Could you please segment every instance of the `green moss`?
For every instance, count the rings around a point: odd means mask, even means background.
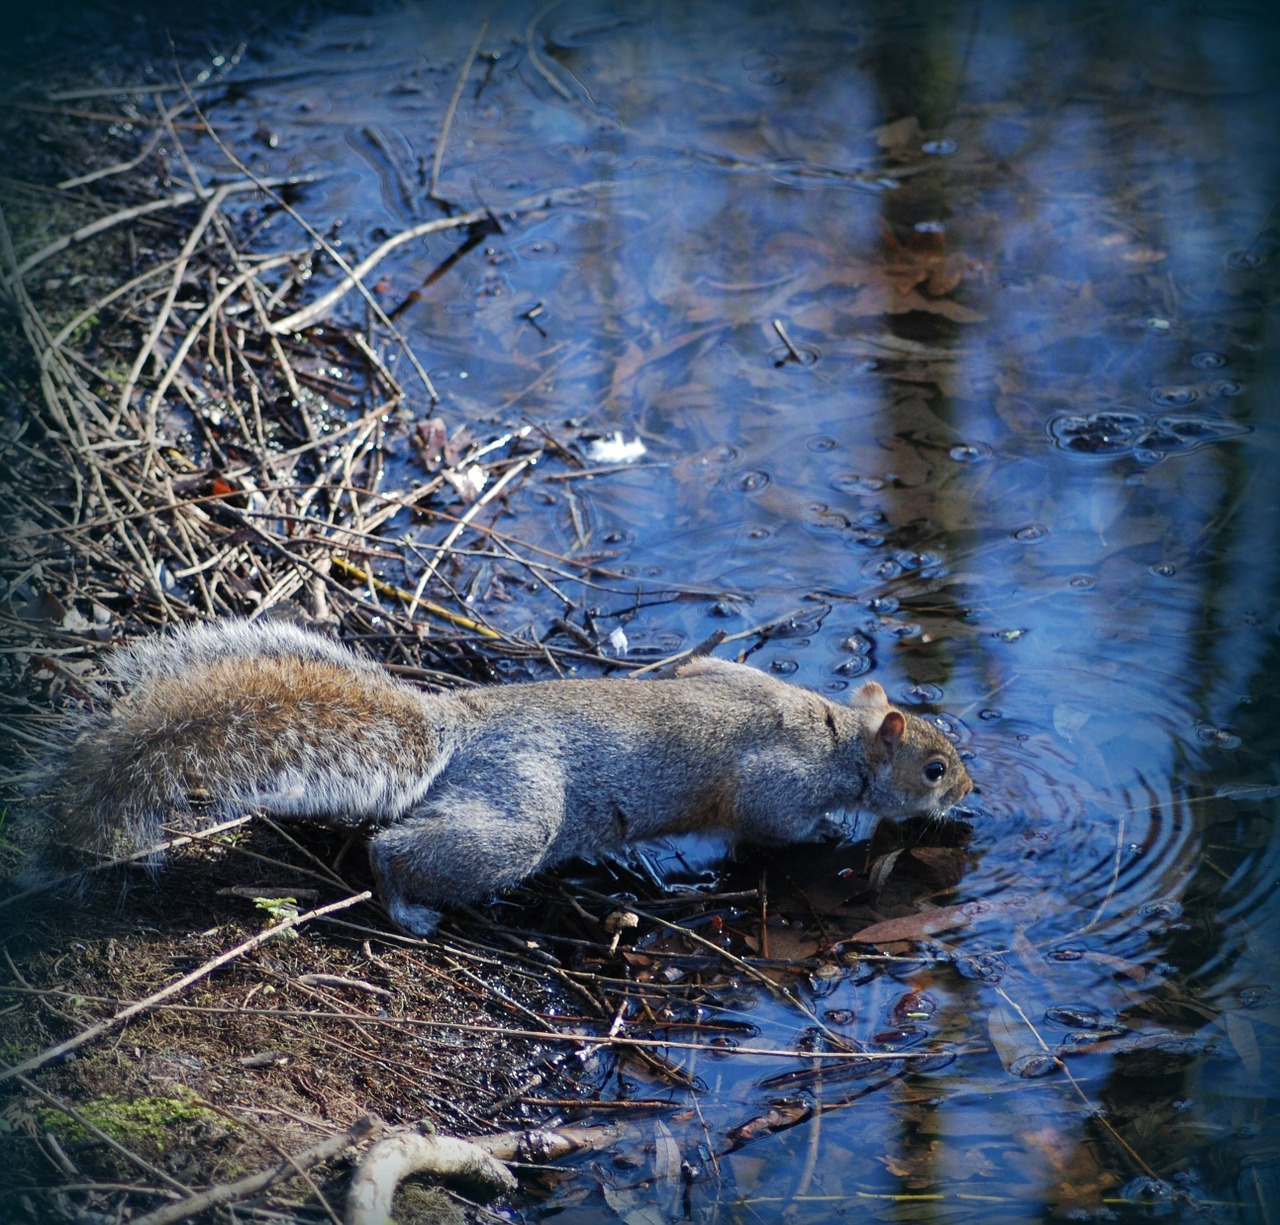
[[[104,1095],[76,1107],[84,1119],[127,1148],[163,1152],[190,1135],[190,1129],[225,1128],[225,1121],[215,1112],[195,1103],[189,1093],[180,1092],[174,1096],[145,1096],[129,1097],[113,1094]],[[77,1121],[53,1108],[44,1108],[39,1112],[40,1124],[64,1143],[75,1144],[95,1141],[95,1137]]]

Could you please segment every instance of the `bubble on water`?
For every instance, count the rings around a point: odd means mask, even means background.
[[[1241,744],[1241,738],[1223,729],[1204,722],[1196,724],[1195,733],[1198,741],[1206,746],[1223,749],[1234,749]]]
[[[811,528],[821,530],[844,530],[851,526],[850,520],[840,513],[832,510],[824,503],[811,503],[805,507],[804,516],[804,523]]]
[[[957,152],[960,143],[952,138],[939,138],[926,141],[921,144],[921,152],[929,156],[949,156]]]
[[[1213,351],[1203,351],[1192,355],[1189,362],[1198,369],[1205,370],[1217,369],[1227,365],[1227,360],[1225,356]]]
[[[1003,716],[1003,712],[997,708],[988,707],[981,709],[978,713],[979,719],[985,722],[992,722],[1000,720]]]
[[[739,474],[734,483],[735,487],[741,492],[752,494],[762,491],[771,484],[771,476],[763,470],[754,470]]]
[[[1170,333],[1173,327],[1172,321],[1162,316],[1152,315],[1144,318],[1143,325],[1148,331],[1158,335]]]
[[[829,436],[820,434],[812,436],[807,439],[805,444],[808,449],[817,452],[825,452],[835,449],[838,445],[837,440]]]
[[[1049,534],[1049,528],[1045,525],[1037,523],[1032,523],[1015,530],[1012,534],[1013,539],[1022,543],[1036,543],[1046,538]]]
[[[721,619],[735,618],[742,615],[742,610],[737,602],[728,600],[718,600],[709,609],[710,615]]]
[[[975,443],[961,443],[951,447],[948,453],[951,460],[959,463],[972,464],[979,464],[990,460],[994,453],[990,446],[981,442]]]
[[[1097,1030],[1103,1023],[1102,1013],[1090,1007],[1065,1005],[1049,1007],[1045,1013],[1045,1018],[1049,1023],[1076,1030]]]
[[[769,671],[782,675],[789,675],[795,673],[800,666],[796,660],[784,657],[772,660],[769,665]]]
[[[900,576],[903,571],[902,566],[893,558],[887,557],[878,559],[874,558],[866,562],[861,569],[862,577],[883,580],[888,580]]]
[[[1154,403],[1163,407],[1183,407],[1197,401],[1199,397],[1199,392],[1195,387],[1186,385],[1172,385],[1154,388],[1150,391],[1150,397]]]
[[[900,609],[900,601],[897,597],[886,595],[874,597],[866,601],[866,606],[869,611],[879,616],[885,616],[892,615]]]
[[[1149,567],[1149,571],[1152,575],[1160,577],[1173,577],[1177,572],[1176,568],[1172,563],[1163,562],[1154,564]]]
[[[848,682],[841,679],[824,682],[824,689],[831,692],[842,692],[848,688]]]
[[[1028,1079],[1042,1077],[1055,1073],[1059,1067],[1059,1061],[1054,1055],[1043,1052],[1032,1052],[1014,1059],[1008,1066],[1008,1071],[1015,1076]]]
[[[1221,379],[1215,381],[1208,386],[1207,391],[1210,396],[1217,398],[1232,398],[1243,394],[1245,390],[1245,384],[1237,380],[1231,379]]]
[[[903,704],[914,705],[936,704],[942,700],[944,693],[940,686],[926,682],[903,685],[898,691],[900,700]]]
[[[876,549],[882,547],[885,543],[885,537],[882,533],[858,530],[850,533],[848,542],[853,546]]]
[[[812,366],[819,360],[820,352],[815,348],[801,344],[794,344],[793,346],[779,345],[768,350],[767,356],[770,363],[774,368],[793,367],[797,366],[806,368]]]
[[[900,622],[885,626],[886,631],[893,637],[900,640],[906,640],[918,637],[922,634],[923,630],[919,624],[908,622]]]
[[[855,630],[840,643],[840,649],[847,652],[857,654],[867,654],[874,650],[874,643],[871,638],[859,631]]]
[[[992,632],[992,636],[1001,642],[1010,643],[1015,643],[1019,641],[1030,632],[1028,628],[1008,628]]]
[[[999,955],[988,953],[972,955],[958,955],[953,958],[953,963],[958,973],[965,978],[994,984],[1000,981],[1007,971],[1007,965]]]
[[[906,570],[930,570],[942,565],[943,559],[940,554],[932,551],[915,552],[907,550],[901,550],[894,555],[899,564]]]
[[[887,521],[886,515],[881,509],[872,507],[861,511],[854,515],[852,522],[860,526],[869,528],[883,526]]]
[[[1239,991],[1238,996],[1241,1006],[1247,1009],[1257,1009],[1267,1006],[1271,993],[1270,985],[1244,987]]]
[[[1182,904],[1172,899],[1156,899],[1140,905],[1137,912],[1140,917],[1150,919],[1176,919],[1181,917],[1183,911]]]
[[[856,1019],[856,1013],[850,1009],[830,1009],[823,1012],[823,1019],[830,1024],[845,1026],[853,1024]]]
[[[1083,949],[1067,946],[1049,951],[1047,955],[1047,959],[1057,962],[1072,962],[1080,960],[1084,957],[1085,953]]]
[[[1252,270],[1262,267],[1267,261],[1266,255],[1251,248],[1232,250],[1226,256],[1224,261],[1227,267],[1234,270]]]
[[[773,534],[770,528],[757,526],[751,529],[747,533],[748,539],[754,542],[758,542],[767,540],[771,538]]]
[[[1152,1204],[1161,1203],[1171,1200],[1174,1193],[1173,1187],[1168,1183],[1153,1177],[1142,1175],[1125,1184],[1118,1192],[1118,1197],[1123,1201],[1138,1204]]]
[[[1125,411],[1111,410],[1090,415],[1063,414],[1049,422],[1049,432],[1058,448],[1077,454],[1103,457],[1129,453],[1142,464],[1151,465],[1164,460],[1170,452],[1191,451],[1205,445],[1252,432],[1252,427],[1231,422],[1212,415],[1194,414],[1153,418]]]
[[[873,668],[873,662],[870,654],[854,654],[847,660],[838,665],[834,670],[840,675],[845,677],[854,678],[865,674]]]
[[[851,363],[850,368],[852,372],[865,374],[874,372],[880,370],[880,363],[877,359],[871,358],[863,358]]]
[[[1067,586],[1074,590],[1083,591],[1089,591],[1095,589],[1097,581],[1095,577],[1088,575],[1076,575],[1069,578]]]
[[[830,478],[829,485],[838,492],[854,494],[870,494],[879,492],[885,488],[885,481],[878,477],[865,477],[856,473],[843,473]]]
[[[519,257],[526,260],[538,260],[551,258],[559,252],[559,245],[551,239],[527,239],[515,245],[514,250]]]

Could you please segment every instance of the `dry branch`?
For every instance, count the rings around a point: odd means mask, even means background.
[[[276,1182],[307,1170],[342,1153],[346,1148],[356,1145],[381,1131],[386,1125],[375,1115],[365,1115],[343,1133],[329,1138],[304,1152],[291,1155],[276,1165],[231,1183],[219,1185],[185,1199],[162,1207],[133,1220],[133,1225],[174,1225],[206,1211],[240,1202],[264,1190]]]
[[[404,1131],[377,1141],[366,1154],[353,1180],[348,1200],[347,1225],[386,1225],[391,1219],[391,1209],[395,1191],[402,1180],[415,1173],[428,1173],[459,1188],[472,1195],[486,1200],[515,1190],[517,1181],[504,1165],[476,1145],[454,1137],[410,1131]]]

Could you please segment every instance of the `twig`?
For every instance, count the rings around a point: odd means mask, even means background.
[[[790,358],[800,364],[804,364],[804,357],[792,341],[780,319],[774,319],[771,324],[786,348]]]
[[[415,598],[414,594],[375,578],[370,571],[354,565],[342,557],[336,555],[330,559],[333,568],[353,578],[370,583],[378,593],[394,597],[409,605],[413,605]],[[470,630],[490,639],[502,639],[502,634],[475,620],[456,613],[433,602],[418,600],[418,604],[430,615]]]
[[[119,403],[123,412],[128,407],[137,381],[150,358],[157,340],[169,322],[171,311],[191,256],[200,240],[206,232],[213,217],[229,194],[225,187],[218,187],[208,199],[201,215],[191,230],[178,255],[164,299],[148,333],[139,347],[133,363],[123,382],[119,395]],[[151,403],[146,421],[147,443],[154,446],[156,413],[158,396]]]
[[[216,1186],[182,1201],[162,1207],[133,1220],[132,1225],[172,1225],[212,1209],[241,1201],[263,1190],[274,1183],[299,1171],[308,1169],[340,1154],[346,1149],[385,1129],[386,1125],[377,1115],[366,1114],[343,1133],[329,1138],[304,1152],[292,1155],[274,1166],[231,1183]]]
[[[178,208],[210,197],[215,191],[230,194],[296,184],[311,181],[310,176],[292,176],[280,178],[236,180],[202,192],[192,191],[180,192],[166,198],[151,201],[115,212],[86,225],[38,250],[18,265],[16,272],[22,278],[42,262],[70,246],[125,222],[168,209]]]
[[[1102,1111],[1092,1102],[1061,1057],[1054,1054],[1035,1025],[1017,1002],[1013,1000],[1001,986],[996,986],[995,991],[1016,1013],[1030,1031],[1045,1054],[1053,1059],[1085,1107],[1091,1111],[1096,1119],[1144,1174],[1153,1179],[1159,1180],[1159,1176],[1145,1160],[1120,1134]]]
[[[435,219],[420,223],[387,239],[352,269],[340,256],[335,258],[345,274],[341,280],[312,303],[271,324],[272,331],[278,334],[302,331],[327,316],[334,306],[353,289],[360,289],[369,300],[363,281],[370,271],[398,247],[429,234],[476,225],[488,220],[493,213],[514,214],[551,205],[569,198],[591,192],[618,188],[617,183],[595,182],[577,186],[544,192],[522,198],[505,205],[480,208],[452,217]]]
[[[88,873],[101,871],[146,859],[168,850],[177,848],[191,842],[214,837],[219,834],[244,825],[254,818],[248,816],[242,816],[210,827],[195,834],[186,834],[160,842],[128,855],[90,865],[80,871],[49,879],[20,892],[0,899],[0,909],[64,885],[78,882]]]
[[[409,604],[408,615],[412,617],[427,584],[435,574],[444,555],[483,507],[490,503],[523,471],[535,464],[541,453],[519,460],[504,472],[458,519],[436,550],[419,578]]]
[[[207,134],[224,156],[244,174],[254,180],[267,195],[314,240],[348,277],[348,286],[357,288],[378,320],[396,336],[433,402],[439,401],[439,395],[426,370],[401,331],[390,318],[375,297],[358,277],[354,276],[351,268],[343,255],[282,196],[270,188],[269,180],[255,178],[249,168],[223,140],[212,123],[201,111],[192,94],[188,93],[188,97],[197,115],[204,123]],[[269,331],[276,335],[285,330],[270,324]]]
[[[537,27],[543,18],[564,0],[550,0],[531,20],[525,30],[525,42],[528,58],[535,69],[552,88],[564,99],[572,103],[576,101],[571,92],[547,68],[536,48],[536,35]]]
[[[472,65],[488,26],[488,19],[484,18],[481,23],[474,40],[459,72],[457,81],[443,120],[435,151],[429,185],[428,196],[432,199],[437,199],[437,187],[449,131],[463,90]]]
[[[370,890],[287,919],[266,929],[142,1000],[130,1005],[108,1018],[89,1027],[73,1037],[10,1067],[0,1070],[0,1083],[40,1068],[124,1024],[130,1019],[155,1007],[221,967],[234,961],[271,940],[283,932],[325,915],[351,907],[372,897]]]

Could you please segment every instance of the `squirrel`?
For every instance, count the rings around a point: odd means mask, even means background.
[[[818,841],[829,832],[832,811],[863,809],[879,817],[940,816],[972,790],[972,782],[952,743],[930,722],[892,707],[879,683],[864,683],[845,705],[746,665],[708,656],[688,657],[666,680],[564,679],[426,693],[319,633],[286,622],[225,620],[160,634],[114,652],[107,669],[121,697],[78,718],[47,762],[28,813],[47,852],[108,856],[139,851],[160,841],[163,823],[192,829],[252,806],[313,823],[368,831],[371,864],[381,900],[398,926],[420,936],[435,931],[444,905],[485,901],[542,868],[576,857],[598,858],[655,835],[698,830],[722,830],[731,842],[788,843]]]

